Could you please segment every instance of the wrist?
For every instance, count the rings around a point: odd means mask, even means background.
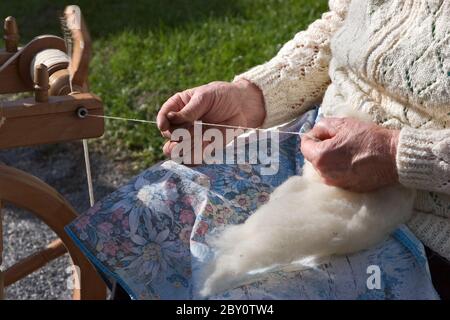
[[[397,152],[399,141],[400,130],[387,130],[389,134],[389,152],[392,165],[393,171],[395,177],[395,181],[398,181],[397,162]]]
[[[254,84],[246,79],[241,79],[233,83],[238,89],[242,103],[241,107],[244,115],[247,120],[247,125],[250,127],[259,127],[263,124],[266,114],[264,99],[262,91]]]

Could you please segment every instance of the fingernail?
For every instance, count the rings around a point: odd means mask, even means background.
[[[173,112],[169,112],[167,115],[168,118],[172,118],[175,117],[175,113]]]

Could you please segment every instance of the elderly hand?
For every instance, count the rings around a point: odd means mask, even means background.
[[[261,125],[265,117],[265,110],[262,92],[254,85],[246,80],[240,80],[234,83],[224,82],[214,82],[180,92],[171,97],[161,108],[157,116],[157,124],[163,136],[170,139],[171,133],[176,129],[182,127],[192,130],[194,121],[199,120],[210,123],[226,125],[250,127],[257,127]],[[178,142],[168,140],[162,149],[166,156],[169,156],[172,150]],[[219,130],[224,131],[223,127],[218,127]]]
[[[313,129],[301,137],[301,151],[305,158],[310,161],[321,176],[326,184],[357,192],[368,192],[394,183],[398,181],[396,166],[396,154],[399,134],[399,130],[391,130],[383,128],[372,123],[363,122],[352,118],[324,118],[315,125]]]

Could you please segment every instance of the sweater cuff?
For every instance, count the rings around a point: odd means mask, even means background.
[[[400,133],[396,161],[398,174],[400,183],[407,187],[419,189],[427,189],[427,187],[433,184],[433,178],[434,168],[437,164],[436,156],[433,151],[433,147],[436,142],[429,130],[423,130],[404,127]]]
[[[283,112],[284,106],[288,105],[288,95],[283,91],[276,88],[274,76],[278,76],[272,71],[277,69],[275,67],[269,66],[270,62],[254,67],[246,72],[236,76],[233,81],[233,82],[244,79],[256,85],[261,91],[263,95],[266,114],[265,119],[261,127],[266,128],[272,127],[283,122],[286,118],[287,114]]]

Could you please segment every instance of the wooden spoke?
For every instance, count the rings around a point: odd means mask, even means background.
[[[36,177],[17,169],[0,164],[0,198],[4,201],[25,209],[29,211],[39,218],[51,228],[61,240],[69,253],[76,271],[81,271],[77,275],[79,278],[80,287],[73,290],[73,299],[105,299],[106,295],[106,286],[94,268],[70,238],[64,230],[64,227],[75,219],[77,215],[75,211],[59,193]],[[50,256],[60,252],[58,244],[56,247],[46,249]]]
[[[45,249],[40,251],[25,258],[20,261],[7,269],[4,273],[4,286],[9,286],[22,279],[37,270],[41,268],[50,262],[66,253],[67,251],[64,245],[59,238],[48,245]]]

